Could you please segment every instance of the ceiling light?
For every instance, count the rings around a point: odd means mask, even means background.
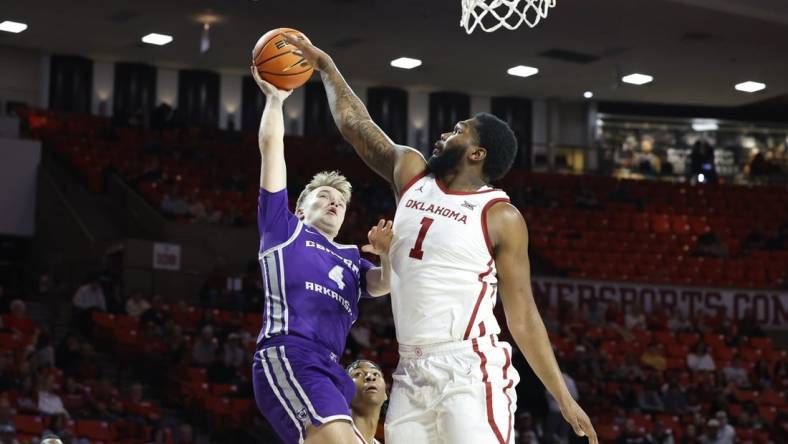
[[[594,95],[592,91],[587,91],[582,95],[587,99],[591,99]]]
[[[539,72],[538,68],[523,65],[519,65],[508,69],[507,72],[509,75],[521,77],[527,77],[535,75]]]
[[[160,46],[165,45],[169,43],[173,40],[172,36],[161,34],[155,33],[151,33],[141,38],[142,42],[154,45]]]
[[[397,68],[408,69],[412,69],[417,67],[421,65],[422,61],[418,59],[411,58],[405,57],[400,57],[390,62],[390,65]]]
[[[758,82],[752,81],[746,81],[735,85],[735,90],[751,93],[755,92],[760,91],[766,88],[766,84]]]
[[[694,119],[692,123],[692,129],[699,132],[708,131],[715,131],[719,129],[718,125],[718,121],[713,119]]]
[[[629,75],[622,77],[622,81],[626,83],[637,85],[641,85],[649,83],[653,81],[653,76],[638,73],[634,73]]]
[[[28,28],[27,24],[7,20],[0,23],[0,31],[3,31],[11,33],[20,33]]]

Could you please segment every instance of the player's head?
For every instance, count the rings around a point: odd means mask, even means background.
[[[428,161],[428,169],[439,177],[449,172],[459,170],[463,164],[474,165],[479,165],[484,180],[491,181],[502,178],[511,168],[517,152],[517,141],[513,132],[505,122],[490,113],[478,113],[473,118],[458,122],[451,132],[441,134],[440,140],[436,142],[433,154]]]
[[[379,409],[388,398],[387,395],[386,385],[381,368],[372,361],[362,359],[355,361],[348,366],[346,370],[355,383],[356,387],[356,393],[351,403],[351,409],[355,412],[359,413],[368,411],[375,408]]]
[[[312,226],[331,237],[336,236],[344,220],[346,207],[350,200],[352,189],[350,182],[337,171],[324,171],[316,174],[299,195],[296,205],[296,215],[306,224]]]

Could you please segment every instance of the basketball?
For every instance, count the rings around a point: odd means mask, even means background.
[[[308,39],[302,32],[289,28],[277,28],[266,33],[258,40],[252,52],[253,62],[262,78],[282,90],[291,90],[299,87],[309,80],[314,70],[302,57],[291,53],[294,48],[283,40],[286,33],[294,33]]]

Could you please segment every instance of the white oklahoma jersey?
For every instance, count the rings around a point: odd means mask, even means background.
[[[497,202],[509,202],[508,195],[502,190],[485,187],[474,193],[463,193],[447,190],[430,174],[418,179],[404,191],[400,198],[393,225],[394,235],[390,249],[392,272],[391,281],[392,307],[398,342],[409,345],[422,345],[464,340],[501,332],[493,313],[496,299],[496,270],[487,233],[485,217],[488,209]]]
[[[432,174],[417,177],[403,188],[394,221],[394,237],[390,246],[392,307],[399,346],[400,360],[395,372],[385,426],[386,444],[445,443],[459,444],[510,443],[513,439],[513,415],[516,408],[515,386],[519,380],[518,372],[511,366],[511,346],[496,339],[500,329],[493,312],[496,302],[497,277],[492,248],[486,225],[486,212],[496,203],[510,201],[505,192],[487,186],[469,194],[447,190]]]

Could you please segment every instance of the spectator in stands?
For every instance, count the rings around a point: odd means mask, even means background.
[[[98,381],[91,393],[91,400],[93,410],[91,416],[96,419],[111,422],[120,418],[123,413],[123,407],[118,390],[112,382],[112,381],[106,378],[103,378]]]
[[[70,332],[57,348],[55,354],[55,362],[57,367],[63,370],[66,375],[72,375],[76,373],[77,365],[78,364],[81,345],[80,341],[76,335]]]
[[[35,352],[35,359],[38,364],[39,368],[55,367],[55,352],[51,342],[51,338],[48,333],[43,331],[38,334],[36,339]]]
[[[206,367],[214,361],[218,347],[218,342],[213,333],[213,328],[209,325],[207,325],[202,328],[200,337],[195,342],[192,347],[192,361],[194,365],[201,367]]]
[[[737,387],[744,388],[749,386],[749,379],[747,370],[742,363],[741,358],[738,354],[733,357],[733,359],[723,370],[725,376],[727,380],[735,383]]]
[[[50,415],[61,414],[68,414],[59,395],[57,395],[54,391],[55,380],[53,374],[48,374],[41,377],[39,381],[38,392],[38,410],[42,413]]]
[[[102,286],[98,277],[92,277],[84,284],[77,289],[72,300],[73,308],[73,320],[74,324],[85,336],[89,336],[92,331],[92,313],[95,311],[107,312],[107,307],[106,300]]]
[[[142,313],[140,317],[140,324],[144,325],[149,323],[153,323],[157,326],[163,326],[170,317],[169,313],[162,308],[162,296],[156,293],[153,297],[152,304],[150,308]]]
[[[228,337],[223,349],[223,359],[225,367],[239,370],[245,363],[247,354],[242,346],[241,337],[238,333],[231,333]]]
[[[680,444],[699,444],[699,438],[697,435],[697,430],[695,425],[691,423],[687,423],[685,427],[681,437]]]
[[[518,414],[516,421],[516,429],[526,444],[539,444],[543,437],[543,432],[540,424],[534,422],[532,414],[529,411],[525,411]],[[520,442],[519,440],[514,442]]]
[[[5,425],[0,425],[0,444],[19,444],[16,438],[16,430],[13,424],[7,424]]]
[[[654,369],[660,371],[664,371],[667,365],[667,361],[664,355],[658,348],[657,344],[652,341],[647,347],[645,351],[641,357],[641,363],[646,366]]]
[[[646,329],[646,317],[642,306],[640,303],[636,303],[636,304],[628,309],[624,319],[626,328],[630,330],[634,330],[641,331]]]
[[[668,383],[662,388],[663,395],[662,397],[665,411],[675,415],[684,415],[688,409],[688,401],[684,389],[679,384],[675,376],[671,376]]]
[[[704,435],[700,436],[698,440],[700,444],[718,444],[719,426],[719,422],[715,419],[710,419],[706,424],[706,429]]]
[[[635,422],[631,417],[626,420],[624,431],[618,438],[616,441],[616,444],[648,444],[649,442],[644,432],[639,429],[638,428]]]
[[[691,326],[686,316],[683,311],[679,310],[674,307],[671,309],[667,325],[670,330],[674,332],[686,332],[691,330]]]
[[[151,304],[145,299],[143,297],[142,293],[138,291],[134,291],[131,296],[127,301],[125,305],[126,313],[130,316],[139,319],[141,315],[151,308]]]
[[[165,193],[160,204],[160,209],[162,213],[168,216],[182,216],[189,213],[189,207],[186,201],[181,198],[177,190],[171,191],[173,192]]]
[[[104,293],[100,282],[98,278],[91,278],[90,280],[78,288],[73,298],[73,305],[76,309],[84,311],[92,310],[107,311],[106,302]]]
[[[4,426],[9,425],[13,426],[14,424],[12,419],[12,415],[11,404],[7,396],[3,393],[0,397],[0,426]]]
[[[38,328],[33,320],[26,315],[26,305],[21,299],[16,299],[10,302],[10,313],[4,317],[4,327],[20,335],[29,336],[35,334],[38,330]]]
[[[706,345],[701,340],[687,356],[686,360],[688,368],[693,371],[714,371],[716,367],[713,358],[709,353]]]
[[[583,306],[583,314],[581,318],[586,320],[590,326],[595,327],[600,326],[604,322],[604,318],[605,314],[602,305],[596,299],[592,299],[588,304]]]
[[[622,409],[629,410],[637,408],[638,404],[637,394],[634,388],[634,384],[630,382],[622,382],[616,391],[615,396],[616,405]]]
[[[659,391],[659,385],[655,378],[652,376],[646,383],[644,388],[638,396],[638,405],[641,410],[648,413],[656,413],[664,411],[664,406],[662,398]]]
[[[675,442],[672,429],[666,429],[662,421],[658,420],[654,423],[653,430],[648,437],[649,444],[674,444]]]
[[[194,190],[191,195],[188,202],[188,214],[192,217],[194,222],[203,222],[207,217],[207,211],[206,206],[201,199],[198,191]]]
[[[195,441],[193,432],[193,428],[188,424],[183,424],[179,427],[178,434],[177,444],[195,444]]]
[[[694,251],[694,255],[706,257],[725,258],[729,257],[729,250],[727,244],[722,241],[717,234],[711,231],[698,236],[697,244]]]
[[[738,322],[739,331],[742,336],[753,337],[764,337],[765,335],[756,316],[752,308],[746,308],[744,315]]]
[[[41,444],[46,444],[45,441],[49,441],[50,444],[54,444],[58,442],[62,444],[62,442],[70,442],[74,439],[70,432],[66,430],[68,420],[68,416],[64,414],[58,414],[50,416],[47,429],[42,434],[42,440]],[[81,443],[84,440],[80,440]]]
[[[734,427],[729,423],[727,413],[724,411],[718,411],[715,416],[717,421],[719,422],[719,426],[718,433],[716,439],[715,444],[733,444],[735,439],[735,435],[736,435]]]
[[[625,359],[623,364],[619,366],[615,374],[617,380],[621,381],[638,382],[643,382],[645,379],[645,375],[636,361],[635,355],[630,352],[626,352]]]

